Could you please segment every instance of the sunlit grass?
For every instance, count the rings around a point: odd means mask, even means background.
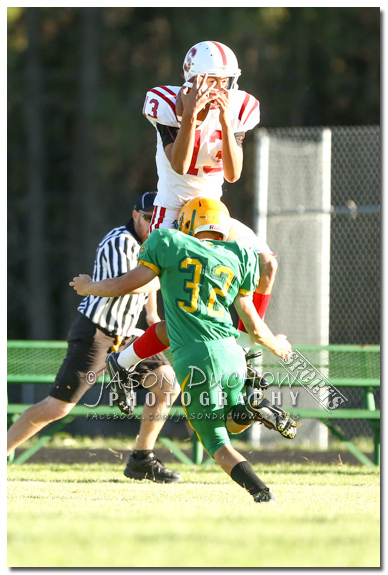
[[[255,468],[266,483],[272,487],[277,501],[275,505],[254,504],[251,497],[215,466],[208,468],[170,464],[183,475],[180,483],[168,485],[129,481],[122,474],[121,466],[104,464],[44,465],[8,466],[8,533],[8,566],[20,567],[379,567],[379,473],[377,469],[359,467],[310,465],[275,465]]]

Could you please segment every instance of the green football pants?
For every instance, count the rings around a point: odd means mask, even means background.
[[[182,404],[184,408],[189,422],[207,451],[212,456],[223,445],[230,443],[229,435],[226,427],[227,415],[233,406],[243,402],[241,391],[246,377],[246,365],[243,351],[234,338],[197,343],[182,347],[174,351],[174,370],[181,386],[182,396]]]

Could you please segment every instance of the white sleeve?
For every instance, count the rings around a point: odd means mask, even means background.
[[[231,218],[232,226],[230,233],[230,241],[236,241],[252,249],[258,253],[268,253],[273,254],[271,249],[261,236],[257,235],[253,230],[238,220]]]
[[[230,90],[230,98],[232,125],[234,133],[245,132],[254,128],[260,121],[260,105],[258,100],[253,96],[246,92],[238,90],[238,91]]]

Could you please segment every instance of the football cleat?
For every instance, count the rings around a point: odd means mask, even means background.
[[[133,413],[136,402],[136,395],[135,395],[133,382],[131,376],[132,370],[128,370],[122,367],[118,363],[117,358],[120,354],[117,352],[111,352],[106,359],[106,365],[110,378],[110,388],[114,395],[113,402],[120,410],[123,414],[130,415]]]
[[[260,490],[257,494],[253,496],[254,502],[261,503],[275,503],[275,497],[273,493],[269,488],[267,488]]]
[[[129,458],[123,474],[128,478],[139,480],[147,479],[158,483],[173,483],[177,482],[181,479],[181,475],[177,472],[167,469],[156,457],[154,453],[150,453],[143,459],[135,459],[132,454]]]
[[[296,421],[291,418],[290,413],[276,406],[266,399],[263,392],[258,389],[244,399],[247,410],[252,414],[254,420],[262,423],[266,427],[277,431],[286,438],[293,439],[296,435],[298,425]]]
[[[246,355],[246,359],[247,363],[251,361],[251,360],[262,356],[262,351],[260,350],[250,353],[251,349],[250,351],[249,349]]]

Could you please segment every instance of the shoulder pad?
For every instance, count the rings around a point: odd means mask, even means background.
[[[180,89],[180,86],[160,86],[151,89],[147,92],[143,109],[143,113],[151,123],[160,123],[166,125],[179,127],[179,125],[175,109],[176,97]]]
[[[260,122],[260,105],[258,100],[253,96],[246,92],[238,90],[229,90],[232,117],[235,124],[235,127],[244,132],[253,128]]]

